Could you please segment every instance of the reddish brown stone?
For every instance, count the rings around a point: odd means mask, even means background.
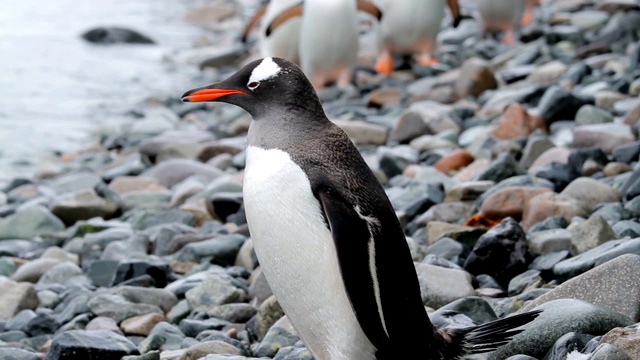
[[[490,133],[495,137],[502,140],[511,140],[527,136],[537,129],[544,129],[545,127],[544,122],[538,117],[530,116],[525,108],[521,105],[517,103],[511,103],[505,110],[501,117],[498,126]]]
[[[385,88],[383,89],[378,89],[371,92],[368,97],[367,102],[367,107],[380,108],[390,105],[396,105],[400,103],[401,99],[401,90],[398,88]]]
[[[528,200],[541,193],[552,191],[548,188],[532,187],[509,187],[495,192],[485,199],[481,207],[480,212],[488,218],[499,221],[507,217],[511,217],[518,221],[522,220],[522,216]]]
[[[500,222],[501,221],[488,218],[485,214],[478,213],[468,218],[464,225],[466,226],[473,227],[484,227],[488,229],[489,229],[496,225],[500,223]]]
[[[434,165],[435,168],[444,173],[447,174],[452,171],[457,170],[466,166],[470,164],[474,161],[474,157],[469,151],[462,149],[457,149],[446,155],[436,162]]]

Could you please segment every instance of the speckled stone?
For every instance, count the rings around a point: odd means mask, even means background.
[[[636,321],[640,321],[640,284],[637,280],[640,272],[640,255],[627,254],[618,257],[574,278],[569,280],[524,306],[523,311],[528,311],[541,304],[560,298],[573,298],[583,300],[593,304],[602,306],[630,317]]]

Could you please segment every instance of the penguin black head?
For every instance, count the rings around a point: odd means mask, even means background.
[[[181,100],[187,102],[223,102],[239,106],[251,114],[254,119],[258,119],[284,111],[294,111],[298,110],[315,112],[322,111],[322,107],[311,84],[300,68],[294,64],[281,58],[269,57],[251,62],[225,80],[205,87],[190,90],[183,94]]]

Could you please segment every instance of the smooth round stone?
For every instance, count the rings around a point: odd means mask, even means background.
[[[0,358],[8,360],[42,360],[41,354],[21,349],[13,348],[7,347],[9,348],[0,348]]]
[[[583,253],[600,245],[610,240],[613,240],[618,238],[617,234],[613,231],[607,222],[601,216],[594,215],[585,221],[569,228],[572,234],[571,243],[571,253],[575,255]]]
[[[546,353],[545,359],[552,360],[561,360],[568,359],[567,356],[570,353],[577,350],[582,350],[587,344],[590,340],[594,338],[594,335],[584,334],[573,332],[571,332],[564,335],[557,340],[547,354]]]
[[[82,269],[76,265],[70,262],[65,262],[57,264],[50,269],[39,279],[38,284],[64,284],[68,280],[74,277],[82,274]]]
[[[615,346],[610,344],[600,344],[588,359],[593,360],[633,360],[626,353]]]
[[[536,270],[528,270],[511,279],[508,286],[508,295],[513,296],[522,293],[526,288],[536,283],[541,283],[542,279],[540,275],[540,271]]]

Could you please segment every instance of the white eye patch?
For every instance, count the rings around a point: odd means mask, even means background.
[[[268,57],[263,59],[261,63],[256,67],[255,67],[252,72],[248,83],[260,82],[276,76],[280,73],[281,69],[273,60],[271,57]]]

